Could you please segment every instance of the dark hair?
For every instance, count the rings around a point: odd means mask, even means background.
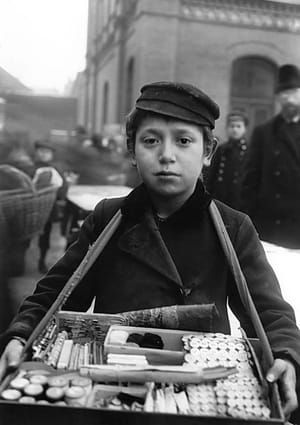
[[[171,116],[167,116],[150,111],[143,110],[134,108],[129,114],[126,118],[126,128],[127,148],[130,153],[134,153],[135,147],[136,132],[140,125],[143,120],[149,117],[157,117],[161,116],[171,120],[172,118]],[[204,126],[197,124],[191,123],[202,129],[204,145],[204,149],[210,148],[211,145],[215,143],[216,140],[210,127],[208,126]]]

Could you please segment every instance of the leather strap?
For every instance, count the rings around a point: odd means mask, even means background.
[[[48,323],[56,312],[61,308],[94,263],[105,247],[120,224],[121,218],[121,212],[119,209],[114,215],[101,233],[89,249],[81,262],[60,292],[56,299],[30,336],[25,345],[22,352],[22,357],[23,359],[33,343],[45,329]]]
[[[242,302],[246,310],[250,317],[258,338],[261,343],[265,361],[268,368],[272,366],[274,359],[270,344],[263,326],[255,306],[246,281],[245,277],[243,273],[237,256],[227,231],[220,213],[214,201],[211,201],[209,208],[210,214],[218,236],[232,273]]]

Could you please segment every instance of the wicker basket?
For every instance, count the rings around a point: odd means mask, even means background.
[[[30,191],[18,190],[0,191],[1,221],[1,226],[7,226],[11,240],[16,241],[21,241],[28,240],[42,231],[50,215],[56,200],[57,187],[52,186],[35,191],[35,190]]]

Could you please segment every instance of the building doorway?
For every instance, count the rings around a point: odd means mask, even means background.
[[[249,118],[249,122],[248,137],[252,132],[253,128],[258,125],[263,123],[273,116],[275,112],[275,107],[274,96],[277,72],[277,66],[270,61],[262,57],[248,56],[236,59],[233,63],[231,77],[231,98],[230,105],[231,109],[237,109],[246,112]]]

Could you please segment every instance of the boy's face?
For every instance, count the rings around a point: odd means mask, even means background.
[[[231,120],[227,125],[227,135],[229,139],[234,140],[238,140],[242,139],[245,135],[246,131],[246,127],[244,121],[240,120]]]
[[[197,181],[204,165],[209,166],[212,154],[204,154],[203,134],[201,128],[195,125],[179,120],[160,117],[148,117],[142,121],[136,133],[134,160],[140,175],[143,181],[150,190],[158,196],[170,197],[174,196],[178,197],[182,196],[185,198],[193,193]]]
[[[53,150],[46,147],[38,147],[36,150],[36,157],[39,161],[47,163],[52,161],[53,159]]]

